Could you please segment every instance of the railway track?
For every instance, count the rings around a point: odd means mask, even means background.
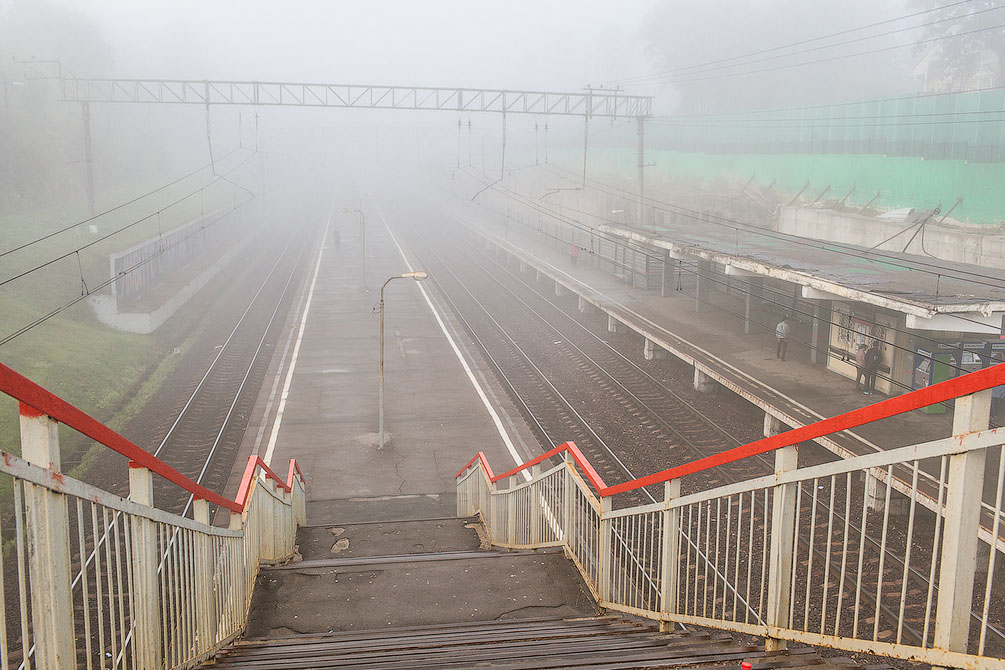
[[[459,234],[433,242],[413,236],[410,241],[453,308],[477,342],[536,433],[550,446],[572,438],[609,482],[634,477],[633,469],[646,473],[717,453],[742,442],[594,331],[511,268]],[[846,592],[854,594],[855,608],[875,614],[862,618],[880,634],[915,644],[931,637],[936,572],[914,566],[932,564],[924,545],[937,546],[934,516],[920,509],[908,519],[888,518],[866,509],[864,485],[848,477],[819,482],[799,490],[797,559],[807,567],[803,579],[793,579],[792,615],[807,623],[819,616],[822,626],[835,596],[839,607]],[[712,565],[715,597],[725,609],[728,593],[748,609],[753,602],[737,561],[721,565],[710,558],[731,530],[728,521],[722,533],[718,521],[712,539],[709,511],[689,521],[689,541],[699,564]],[[684,487],[699,491],[772,473],[772,459],[760,456],[715,469],[710,476],[688,477]],[[747,512],[753,539],[755,524],[764,535],[766,502],[751,498]],[[650,491],[617,501],[618,508],[659,500],[663,493]],[[811,580],[837,580],[833,594],[814,597],[809,587]],[[1000,621],[994,620],[986,631],[995,644],[1005,643]],[[859,626],[858,614],[833,626],[843,633]],[[696,571],[690,587],[695,595],[709,575]],[[744,569],[759,567],[756,550],[743,559]],[[639,577],[637,589],[653,590],[651,579]],[[883,584],[898,580],[905,586],[883,593]],[[921,521],[929,516],[932,528],[925,534]],[[449,262],[438,249],[452,249]],[[918,543],[912,560],[908,545]],[[982,614],[974,610],[972,618],[979,623]],[[840,570],[834,562],[842,555]],[[735,572],[733,580],[723,570]]]

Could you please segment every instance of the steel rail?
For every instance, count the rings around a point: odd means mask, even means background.
[[[307,247],[306,240],[290,273],[257,347],[215,440],[210,452],[206,458],[199,476],[194,482],[172,468],[158,458],[170,437],[183,418],[224,353],[228,348],[238,330],[242,325],[280,263],[286,255],[293,243],[292,237],[268,272],[219,351],[157,448],[152,454],[153,461],[162,465],[165,472],[176,473],[177,477],[191,483],[191,487],[161,473],[158,467],[149,467],[153,471],[189,492],[188,502],[180,516],[184,516],[196,497],[196,492],[206,492],[198,497],[235,512],[243,508],[247,494],[249,482],[242,480],[241,491],[235,501],[229,501],[201,486],[201,481],[215,452],[217,446],[226,428],[233,410],[258,359],[261,349],[299,266],[299,261]],[[96,553],[107,539],[108,531],[122,513],[117,510],[114,516],[77,573],[71,583],[71,589],[75,589],[80,582],[83,572],[94,560]],[[77,428],[73,422],[65,421],[43,409],[41,411],[61,421],[110,448],[130,458],[129,454]],[[285,482],[262,462],[261,465],[267,477],[274,480],[287,491],[291,490],[292,482]],[[20,377],[0,362],[0,390],[16,398],[6,387],[4,374],[8,371]],[[149,454],[119,435],[111,433],[116,437],[129,444],[141,452]],[[255,475],[250,462],[243,479]],[[294,462],[291,466],[291,476],[293,468],[300,472],[299,465]],[[33,646],[26,655],[30,658],[33,652]],[[143,460],[131,458],[142,464]],[[132,633],[131,630],[127,636],[127,642]],[[163,564],[163,556],[158,570]],[[36,410],[40,409],[29,402]]]
[[[635,477],[630,469],[604,440],[600,437],[589,423],[573,406],[570,400],[558,390],[539,367],[533,362],[529,356],[515,341],[484,305],[481,301],[477,299],[441,256],[427,244],[427,250],[441,263],[476,304],[481,308],[496,327],[510,342],[550,389],[558,397],[594,438],[598,443],[615,461],[629,477]],[[450,298],[441,282],[437,278],[438,274],[433,272],[432,276],[440,288],[440,292],[450,303],[455,312],[468,329],[474,339],[478,342],[480,347],[487,348],[458,309],[455,302]],[[515,470],[501,474],[495,477],[493,481],[505,478],[516,472],[544,460],[557,452],[562,447],[558,447],[550,452],[524,464]],[[727,576],[714,567],[716,574],[727,585],[750,612],[760,621],[759,616],[739,593],[734,585],[730,583]],[[688,542],[707,563],[711,564],[710,560],[693,539],[685,535]],[[492,359],[498,374],[507,381],[508,385],[515,390],[512,382],[498,364]],[[627,549],[633,560],[638,564],[638,559],[617,532],[615,532],[623,546]],[[584,462],[576,458],[581,468],[588,472],[593,470],[588,461]],[[654,503],[659,501],[648,491],[642,488],[642,493]],[[549,327],[558,332],[547,320],[535,311],[530,310]],[[645,570],[641,571],[651,583],[656,585]],[[584,353],[585,357],[603,370],[595,361]],[[521,404],[530,411],[527,403],[521,397]],[[498,284],[508,291],[512,292],[500,282],[496,280]],[[540,424],[538,418],[531,412],[535,422]],[[529,308],[526,303],[520,302]]]
[[[492,264],[526,287],[569,321],[597,341],[684,405],[690,408],[713,428],[737,444],[741,442],[682,398],[589,329],[562,308],[543,295],[536,287],[530,286],[508,268],[474,246],[469,246]],[[667,422],[641,398],[613,376],[602,364],[575,344],[546,317],[532,307],[512,290],[497,280],[497,284],[506,290],[511,296],[544,323],[552,327],[555,333],[563,337],[568,345],[576,349],[582,357],[591,362],[625,393],[632,397],[638,404],[649,412],[654,419],[683,441],[698,458],[704,456],[704,452],[690,439]],[[856,523],[852,522],[848,526],[864,537],[872,547],[881,548],[881,544],[871,536],[863,533]],[[824,559],[824,554],[819,548],[811,547],[805,537],[799,536],[798,541],[805,547],[812,549],[817,558]],[[924,584],[928,585],[928,579],[914,568],[909,568],[909,573]],[[755,458],[766,466],[768,472],[774,470],[764,454],[756,454]],[[725,468],[718,472],[734,483],[741,480]],[[881,553],[902,566],[905,562],[887,549]],[[887,605],[878,604],[885,615],[896,620],[897,616]],[[916,639],[921,640],[920,632],[906,625],[903,630]],[[1005,640],[1005,633],[989,623],[987,628]],[[983,619],[977,612],[971,611],[971,617],[979,622]],[[817,501],[826,512],[832,510],[826,502]],[[737,587],[724,578],[724,582],[735,592]],[[871,594],[865,593],[866,598],[873,604],[877,604]],[[505,472],[492,480],[503,479],[509,474]],[[850,576],[845,576],[845,582],[853,581]]]

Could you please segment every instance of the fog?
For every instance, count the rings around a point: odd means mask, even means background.
[[[718,115],[880,98],[972,87],[968,66],[976,52],[1005,54],[1001,28],[966,40],[945,37],[1001,24],[997,3],[981,0],[940,6],[936,0],[849,0],[841,4],[789,0],[711,0],[690,3],[625,0],[472,2],[468,1],[268,2],[254,1],[0,0],[0,254],[0,300],[5,308],[2,338],[38,321],[19,342],[41,341],[47,317],[109,279],[107,255],[204,213],[210,207],[272,192],[286,184],[311,185],[320,212],[328,206],[333,188],[350,198],[395,174],[411,173],[440,180],[461,166],[490,180],[546,162],[574,171],[583,170],[583,117],[508,114],[505,118],[505,171],[503,161],[504,120],[501,114],[318,108],[131,104],[91,103],[86,127],[81,105],[61,101],[58,77],[266,81],[580,92],[588,87],[653,97],[654,118],[647,124],[646,161],[691,139],[698,127],[714,142],[721,129],[705,123]],[[593,118],[588,133],[590,174],[630,182],[637,167],[635,118]],[[944,51],[942,80],[919,76],[919,64],[937,43]],[[114,222],[102,218],[84,227],[72,224],[136,199]],[[651,185],[667,182],[669,162],[647,172]],[[89,236],[127,225],[130,233],[96,242]],[[86,321],[88,312],[83,302],[59,317]],[[532,183],[541,192],[569,185],[561,178]],[[9,343],[0,355],[21,357],[31,346]],[[91,135],[92,163],[88,165],[85,127]],[[89,167],[94,182],[94,203],[88,200]],[[1000,67],[986,83],[1001,85]]]

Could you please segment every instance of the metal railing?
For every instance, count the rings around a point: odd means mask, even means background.
[[[1,496],[4,574],[0,586],[0,668],[32,669],[93,668],[187,668],[199,664],[244,631],[259,564],[284,560],[293,554],[296,528],[305,522],[305,484],[296,462],[292,460],[285,481],[256,456],[250,457],[237,498],[231,501],[206,489],[59,398],[0,363],[0,390],[19,401],[22,456],[0,452]],[[130,458],[128,500],[64,475],[60,469],[59,422]],[[193,496],[193,519],[154,508],[153,476],[157,473]],[[229,528],[214,527],[210,522],[211,504],[229,515]]]
[[[499,476],[480,453],[457,474],[458,516],[481,515],[493,545],[511,548],[563,546],[601,606],[671,624],[707,626],[765,637],[768,649],[782,648],[791,641],[964,668],[1005,668],[1005,580],[999,579],[1005,481],[1004,429],[988,430],[991,388],[1005,383],[1005,368],[1002,364],[652,475],[613,486],[606,485],[572,442]],[[817,435],[842,430],[955,398],[954,435],[929,442],[808,467],[798,467],[796,445]],[[682,478],[766,451],[775,451],[775,474],[707,490],[681,494]],[[614,510],[614,495],[662,482],[664,501]],[[919,504],[919,473],[929,472],[937,483],[938,515]],[[906,496],[890,487],[894,469],[905,469],[913,486]],[[564,456],[564,463],[546,467],[555,456]],[[529,482],[514,476],[529,471]],[[982,498],[994,497],[982,510]]]

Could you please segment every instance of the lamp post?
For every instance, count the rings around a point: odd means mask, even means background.
[[[351,208],[343,208],[343,213],[357,212],[360,216],[361,251],[361,271],[362,285],[364,290],[367,290],[366,281],[366,264],[365,260],[366,256],[365,215],[361,209]]]
[[[428,275],[426,271],[415,271],[393,276],[387,279],[382,286],[380,291],[379,314],[379,426],[379,448],[383,449],[385,443],[384,422],[384,288],[392,281],[396,279],[411,278],[417,281],[426,279]]]

